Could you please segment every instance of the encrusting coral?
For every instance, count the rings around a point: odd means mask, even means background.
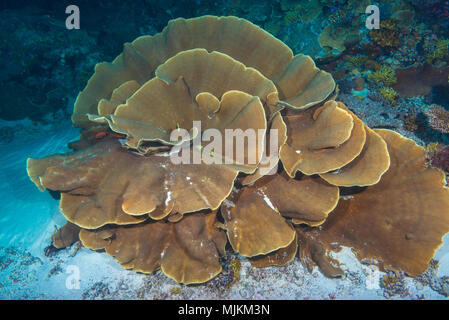
[[[75,152],[38,159],[28,159],[27,168],[30,178],[42,192],[47,189],[61,192],[61,211],[73,227],[52,237],[59,247],[67,246],[78,237],[85,247],[95,250],[103,249],[118,260],[124,268],[146,273],[160,269],[169,277],[186,284],[207,282],[221,272],[220,258],[224,255],[226,243],[257,267],[285,265],[294,259],[299,247],[299,257],[309,270],[316,264],[329,276],[340,276],[342,272],[327,254],[338,244],[352,247],[360,258],[373,258],[386,267],[400,269],[413,276],[423,272],[441,242],[441,237],[449,231],[449,198],[443,173],[438,169],[425,167],[425,150],[397,133],[385,130],[371,130],[342,103],[334,101],[336,87],[331,75],[318,69],[310,57],[299,54],[295,56],[287,46],[250,22],[234,17],[205,17],[172,20],[159,35],[142,37],[124,45],[124,51],[111,63],[101,63],[76,101],[72,118],[74,125],[83,129],[80,139],[70,144]],[[230,156],[205,144],[203,133],[193,125],[194,120],[200,122],[204,129],[213,129],[221,135],[227,130],[256,131],[263,136],[253,145],[246,141],[242,146],[244,157]],[[187,159],[200,159],[199,163],[173,163],[171,156],[183,152],[178,146],[189,146]],[[182,129],[188,133],[187,137],[171,140],[171,134]],[[340,196],[343,187],[359,187],[357,191],[345,188],[345,197]],[[277,143],[275,149],[270,148],[271,139]]]

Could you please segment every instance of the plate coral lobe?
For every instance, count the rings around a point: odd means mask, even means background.
[[[39,159],[28,159],[27,168],[30,178],[42,192],[47,189],[61,192],[60,209],[70,225],[53,237],[55,247],[64,247],[79,238],[86,247],[95,250],[103,249],[125,268],[146,273],[161,269],[164,274],[178,282],[187,284],[207,282],[221,272],[220,258],[226,254],[225,245],[249,259],[255,267],[286,265],[298,255],[306,266],[318,265],[327,276],[341,276],[342,272],[328,253],[337,246],[351,246],[360,259],[374,259],[385,269],[402,270],[412,277],[424,272],[445,234],[449,231],[449,196],[443,171],[425,166],[425,149],[397,133],[387,130],[372,130],[342,103],[338,102],[335,82],[330,74],[318,69],[310,57],[300,54],[296,55],[282,42],[248,21],[234,17],[203,16],[197,18],[172,20],[162,32],[154,36],[144,36],[124,45],[123,52],[111,63],[98,63],[94,74],[76,100],[72,118],[73,125],[82,129],[79,141],[70,144],[75,151]],[[223,132],[227,129],[260,129],[268,137],[270,128],[279,129],[277,153],[263,154],[268,147],[264,142],[256,145],[257,160],[255,164],[233,158],[222,164],[172,164],[167,154],[173,147],[168,134],[179,127],[192,132],[191,122],[198,120],[206,127]],[[275,174],[263,166],[264,157],[280,163]],[[101,139],[91,139],[100,132],[114,132],[124,137],[121,142],[112,134]],[[244,144],[245,154],[251,146]],[[340,195],[344,186],[345,196]]]

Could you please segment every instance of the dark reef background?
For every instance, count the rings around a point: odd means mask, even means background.
[[[102,61],[111,61],[122,51],[123,43],[132,41],[139,36],[160,32],[170,19],[181,17],[188,18],[207,14],[218,15],[234,15],[250,20],[282,40],[294,50],[312,56],[319,67],[332,73],[340,88],[339,99],[345,103],[372,127],[393,128],[424,144],[442,147],[449,143],[449,81],[449,1],[385,0],[378,1],[358,0],[274,0],[268,1],[230,0],[134,0],[130,1],[104,0],[73,0],[53,1],[1,0],[0,6],[0,142],[10,142],[18,135],[29,130],[28,126],[49,125],[69,120],[74,100],[93,73],[95,64]],[[67,30],[65,8],[72,3],[80,8],[80,30]],[[380,8],[380,30],[369,30],[365,24],[367,16],[365,10],[372,3]]]

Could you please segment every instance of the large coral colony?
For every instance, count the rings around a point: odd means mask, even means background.
[[[60,209],[68,222],[51,237],[55,247],[63,248],[78,240],[87,248],[105,251],[119,261],[124,268],[146,273],[161,269],[164,274],[178,282],[186,284],[206,282],[221,273],[226,244],[257,267],[286,265],[298,255],[307,270],[317,266],[329,277],[341,276],[344,272],[330,253],[344,246],[351,247],[360,260],[375,263],[384,270],[400,270],[413,277],[423,273],[449,229],[449,198],[444,172],[427,165],[425,149],[394,131],[369,128],[341,102],[335,101],[338,89],[331,75],[318,69],[310,57],[300,54],[294,55],[289,47],[252,23],[236,17],[203,16],[198,18],[172,20],[162,32],[153,36],[144,36],[124,45],[123,52],[111,63],[98,63],[94,74],[76,100],[72,120],[75,127],[81,128],[81,137],[68,145],[75,151],[27,161],[28,176],[41,191],[48,190],[61,192]],[[202,126],[223,132],[227,129],[258,129],[266,133],[265,142],[256,146],[258,158],[255,164],[234,160],[223,163],[173,164],[167,155],[174,147],[169,135],[176,127],[192,131],[192,121],[201,121]],[[267,153],[271,130],[277,130],[278,151]],[[271,160],[269,167],[263,164],[267,157]]]

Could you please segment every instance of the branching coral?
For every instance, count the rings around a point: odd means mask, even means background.
[[[383,85],[390,86],[397,82],[395,71],[392,67],[388,66],[382,66],[380,69],[369,74],[369,78],[377,83],[381,82],[385,84]]]
[[[396,19],[391,18],[383,20],[380,24],[380,29],[374,29],[370,31],[369,35],[372,40],[378,45],[382,47],[397,47],[400,43],[399,33]]]
[[[247,21],[233,17],[206,17],[173,20],[159,35],[141,37],[130,44],[125,44],[123,53],[111,63],[98,64],[95,73],[77,99],[72,118],[75,126],[83,128],[80,140],[72,144],[75,152],[38,159],[29,159],[26,165],[30,178],[42,192],[47,189],[61,192],[61,211],[70,223],[55,239],[64,247],[78,237],[85,246],[94,250],[104,249],[126,268],[147,273],[160,269],[169,277],[181,283],[201,283],[211,279],[221,272],[220,257],[224,255],[226,243],[257,267],[285,265],[295,257],[299,246],[300,258],[309,269],[316,263],[327,275],[338,276],[343,272],[329,259],[328,252],[335,243],[353,247],[361,258],[373,257],[390,267],[415,275],[424,270],[449,227],[447,207],[449,199],[442,172],[437,169],[425,167],[424,151],[410,140],[390,131],[370,129],[342,103],[334,101],[335,82],[329,74],[318,69],[309,56],[295,55],[283,43]],[[227,147],[226,131],[238,131],[243,141],[230,155],[219,148],[210,148],[206,134],[192,124],[196,121],[215,132],[214,142]],[[363,192],[340,198],[341,187],[364,187]],[[262,138],[252,145],[242,133],[256,131]],[[187,162],[175,162],[173,156],[185,153]],[[172,134],[182,130],[188,135],[172,140]],[[91,138],[105,133],[99,130],[115,131],[102,139]]]
[[[428,118],[429,125],[434,129],[443,133],[449,133],[449,111],[438,105],[434,104],[432,104],[424,113]]]
[[[425,42],[424,47],[425,53],[426,51],[427,60],[430,64],[431,63],[435,62],[435,60],[445,60],[449,59],[449,39],[434,39],[436,40],[432,40]]]
[[[329,16],[329,21],[331,24],[338,25],[342,25],[346,23],[350,23],[353,18],[353,16],[350,11],[348,11],[342,8],[339,8],[333,13]]]
[[[419,128],[417,117],[415,114],[409,114],[411,115],[407,115],[404,119],[404,128],[409,131],[411,131],[413,132],[418,130]]]
[[[362,67],[368,60],[369,59],[368,56],[362,55],[356,55],[358,56],[353,56],[349,57],[348,61],[356,67]]]
[[[397,92],[393,88],[389,87],[384,87],[379,90],[379,91],[382,96],[388,101],[392,104],[395,105],[399,96]]]

